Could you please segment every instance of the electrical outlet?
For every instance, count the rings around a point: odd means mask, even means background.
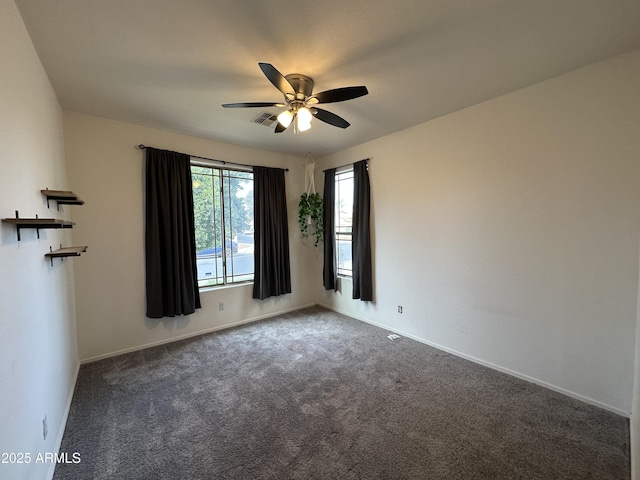
[[[47,417],[46,414],[42,421],[42,427],[43,439],[46,440],[48,433],[48,426],[47,421]]]
[[[219,311],[223,311],[224,309],[224,302],[219,302]]]
[[[402,306],[398,306],[398,310],[397,310],[399,314],[402,314],[403,312],[403,308]]]

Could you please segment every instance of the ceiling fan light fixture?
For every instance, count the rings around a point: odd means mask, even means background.
[[[291,110],[285,110],[277,116],[278,121],[283,127],[288,128],[290,125],[293,119],[293,114]]]
[[[302,107],[297,110],[296,121],[297,131],[302,132],[310,129],[311,125],[312,114],[309,109],[305,107]]]
[[[301,107],[300,109],[299,107],[297,114],[298,122],[301,123],[308,123],[310,124],[312,117],[312,115],[309,109],[305,107]]]
[[[302,122],[298,117],[297,124],[297,130],[301,132],[308,130],[311,128],[311,123],[309,122]]]

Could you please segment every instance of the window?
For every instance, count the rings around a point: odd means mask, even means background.
[[[335,214],[336,244],[335,249],[337,260],[337,273],[339,276],[352,277],[352,228],[353,206],[353,169],[336,172],[335,179]]]
[[[193,187],[198,283],[199,288],[252,281],[254,277],[253,197],[253,172],[243,171],[192,163],[191,168]]]

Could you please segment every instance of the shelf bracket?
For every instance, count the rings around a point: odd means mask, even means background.
[[[49,256],[51,265],[53,268],[53,262],[54,256],[52,255]],[[59,257],[62,263],[64,261],[64,257]],[[50,253],[53,253],[52,247],[50,245]],[[63,249],[62,244],[60,244],[60,249]]]
[[[17,237],[18,242],[20,242],[21,238],[20,233],[20,226],[18,225],[16,225]],[[17,209],[15,212],[16,219],[19,219],[19,212]]]
[[[45,195],[46,199],[47,207],[49,210],[50,206],[50,197],[47,195]],[[59,212],[59,206],[57,203],[57,209]],[[49,190],[47,186],[46,191],[48,191]]]
[[[37,238],[40,239],[40,237],[39,233],[40,229],[37,226],[36,228]],[[36,213],[35,218],[38,219],[38,215]]]
[[[47,197],[47,208],[50,208],[50,199],[51,198]],[[59,207],[60,205],[57,201],[56,203],[57,211],[60,211]]]

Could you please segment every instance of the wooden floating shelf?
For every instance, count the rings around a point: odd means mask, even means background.
[[[75,256],[79,256],[87,250],[88,246],[82,246],[62,247],[61,245],[60,249],[46,253],[44,257],[49,257],[51,260],[51,264],[53,267],[53,258],[59,258],[63,259],[65,257]]]
[[[16,225],[18,238],[20,242],[20,230],[24,228],[29,228],[36,229],[38,237],[39,239],[39,229],[46,229],[71,228],[76,224],[70,221],[62,220],[51,218],[20,218],[16,211],[16,218],[7,218],[3,219],[3,222],[10,223]]]
[[[88,246],[74,246],[70,247],[62,247],[59,249],[45,254],[46,257],[57,257],[80,256],[80,254],[86,252]]]
[[[40,192],[45,195],[47,199],[47,207],[49,207],[49,200],[56,200],[58,207],[60,204],[79,205],[83,205],[84,201],[79,198],[76,194],[70,191],[65,191],[44,189]]]
[[[71,228],[74,224],[74,222],[50,218],[6,218],[2,221],[9,223],[17,224],[20,228]]]

